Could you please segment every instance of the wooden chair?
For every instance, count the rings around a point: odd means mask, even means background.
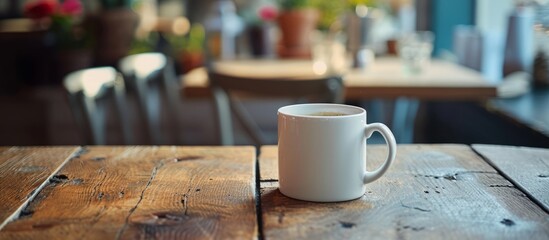
[[[483,58],[483,38],[482,34],[480,30],[472,26],[463,25],[459,25],[455,27],[453,34],[453,52],[455,55],[456,59],[459,64],[476,70],[482,72]]]
[[[116,110],[117,116],[121,126],[125,144],[133,144],[133,138],[131,130],[131,124],[128,117],[127,108],[125,100],[125,91],[124,82],[121,75],[112,67],[100,67],[81,70],[68,74],[64,79],[63,84],[68,94],[68,98],[70,106],[77,123],[84,133],[86,144],[102,145],[106,145],[106,115],[108,103],[114,103]]]
[[[300,101],[307,100],[310,102],[325,102],[338,103],[343,101],[343,82],[341,76],[320,76],[308,78],[296,78],[292,79],[272,78],[253,78],[227,75],[209,69],[208,75],[212,88],[218,119],[218,124],[220,136],[220,141],[222,145],[234,145],[234,138],[232,120],[232,112],[241,124],[246,132],[251,138],[257,147],[266,143],[266,138],[257,124],[249,113],[240,102],[239,98],[244,96],[249,97],[255,96],[264,97],[269,97],[292,98]]]
[[[180,87],[172,62],[164,55],[160,53],[143,53],[128,56],[122,59],[119,64],[119,68],[123,75],[129,88],[136,93],[138,100],[139,111],[147,126],[149,136],[152,144],[162,144],[166,142],[161,133],[161,111],[165,105],[161,103],[167,98],[168,111],[175,116],[176,123],[173,126],[177,126],[180,121],[179,114],[178,114],[181,109],[179,93]],[[174,132],[179,133],[177,128]]]

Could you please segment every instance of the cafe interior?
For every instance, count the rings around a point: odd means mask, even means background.
[[[359,106],[367,110],[367,122],[383,122],[393,131],[398,144],[433,143],[495,144],[549,148],[549,0],[278,0],[2,0],[0,7],[0,146],[63,145],[277,145],[277,110],[282,106],[306,102],[331,102]],[[385,143],[376,132],[367,143]]]

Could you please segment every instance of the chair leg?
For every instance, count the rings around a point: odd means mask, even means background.
[[[92,98],[84,97],[85,110],[90,126],[92,138],[91,140],[92,144],[97,145],[106,145],[105,132],[105,111],[104,107],[99,105],[96,100]]]
[[[406,142],[411,143],[413,143],[414,135],[414,127],[417,114],[419,107],[419,100],[415,99],[410,99],[409,102],[409,106],[408,111],[406,117],[406,125],[405,129],[406,133],[405,138]]]
[[[124,144],[131,145],[135,144],[132,130],[131,129],[133,126],[129,116],[128,105],[127,106],[126,96],[123,88],[115,88],[115,105],[117,109],[118,116],[122,130],[124,139]]]
[[[146,103],[147,119],[148,117],[149,129],[150,135],[152,136],[153,144],[162,144],[163,142],[160,125],[161,106],[160,102],[160,93],[157,85],[148,89],[146,99],[147,97]]]
[[[226,92],[219,88],[213,86],[212,90],[214,103],[216,109],[218,133],[219,133],[219,143],[222,145],[234,145],[234,138],[232,126],[232,122],[230,109],[229,98]]]
[[[412,143],[413,139],[414,124],[417,113],[419,106],[419,101],[415,99],[400,98],[395,101],[395,107],[393,119],[393,130],[397,139],[399,140],[399,143]]]
[[[245,130],[255,143],[256,146],[259,147],[266,142],[265,138],[260,128],[254,120],[252,120],[252,117],[244,107],[240,101],[233,99],[231,102],[231,106],[237,118],[242,124]]]
[[[144,115],[143,120],[145,121],[147,128],[147,132],[150,140],[148,141],[152,144],[160,144],[161,138],[159,128],[159,120],[160,114],[159,110],[160,106],[158,96],[158,89],[154,89],[147,88],[146,83],[143,79],[136,79],[137,95],[138,95],[140,110],[143,115]]]
[[[184,142],[180,132],[181,128],[180,125],[183,121],[180,113],[183,112],[183,107],[181,103],[180,92],[180,85],[177,77],[173,68],[173,62],[169,60],[167,65],[163,72],[163,81],[164,90],[167,94],[169,105],[169,109],[171,110],[175,120],[175,127],[174,131],[176,132],[176,140],[180,145]]]
[[[88,127],[89,125],[87,122],[86,115],[83,111],[83,103],[78,100],[80,100],[76,95],[68,94],[67,97],[68,102],[71,109],[71,112],[77,125],[80,130],[81,136],[84,143],[92,143],[90,142],[86,142],[91,139],[90,138],[89,131],[90,131]]]

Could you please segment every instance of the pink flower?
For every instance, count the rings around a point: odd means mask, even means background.
[[[25,4],[24,9],[24,14],[29,17],[35,19],[39,19],[51,16],[55,11],[57,7],[58,3],[56,0],[38,0],[40,1],[35,1]]]
[[[276,7],[272,6],[263,6],[265,7],[261,7],[258,11],[258,14],[261,20],[266,21],[270,21],[275,20],[278,14]]]
[[[65,0],[60,6],[60,13],[68,15],[77,15],[81,13],[82,11],[82,6],[80,0]]]

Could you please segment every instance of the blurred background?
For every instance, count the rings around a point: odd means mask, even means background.
[[[161,102],[156,112],[140,113],[140,107],[154,100],[138,97],[139,86],[133,86],[125,75],[125,103],[94,114],[105,116],[106,135],[103,144],[153,144],[210,145],[218,144],[214,111],[211,99],[190,98],[180,94],[185,75],[215,59],[254,58],[311,58],[311,45],[330,36],[346,47],[353,38],[345,19],[355,14],[369,16],[367,45],[374,57],[398,55],[395,45],[407,32],[424,31],[432,33],[432,57],[457,63],[480,72],[490,83],[499,84],[510,74],[518,71],[527,73],[525,81],[528,87],[523,92],[520,84],[515,89],[518,93],[484,102],[422,102],[418,113],[413,139],[408,142],[437,143],[488,143],[549,147],[549,118],[547,85],[549,81],[549,0],[479,0],[85,0],[1,0],[0,6],[0,145],[70,145],[91,143],[71,101],[71,92],[63,82],[71,72],[108,65],[123,73],[123,59],[132,55],[152,52],[162,54],[173,71],[174,84],[165,91],[159,91]],[[286,30],[287,25],[297,25],[309,20],[285,21],[283,15],[307,9],[312,29],[302,49],[284,46],[287,37],[306,30]],[[264,130],[276,136],[276,111],[266,112],[266,107],[285,103],[268,100],[246,102],[246,106]],[[370,122],[377,121],[388,122],[387,113],[391,107],[386,99],[349,102],[367,108]],[[158,122],[153,132],[149,131],[151,121],[146,114],[156,115]],[[236,144],[250,144],[245,136],[236,135]],[[137,67],[143,69],[155,64],[155,60],[148,60]],[[125,137],[124,125],[132,134],[130,143]]]

